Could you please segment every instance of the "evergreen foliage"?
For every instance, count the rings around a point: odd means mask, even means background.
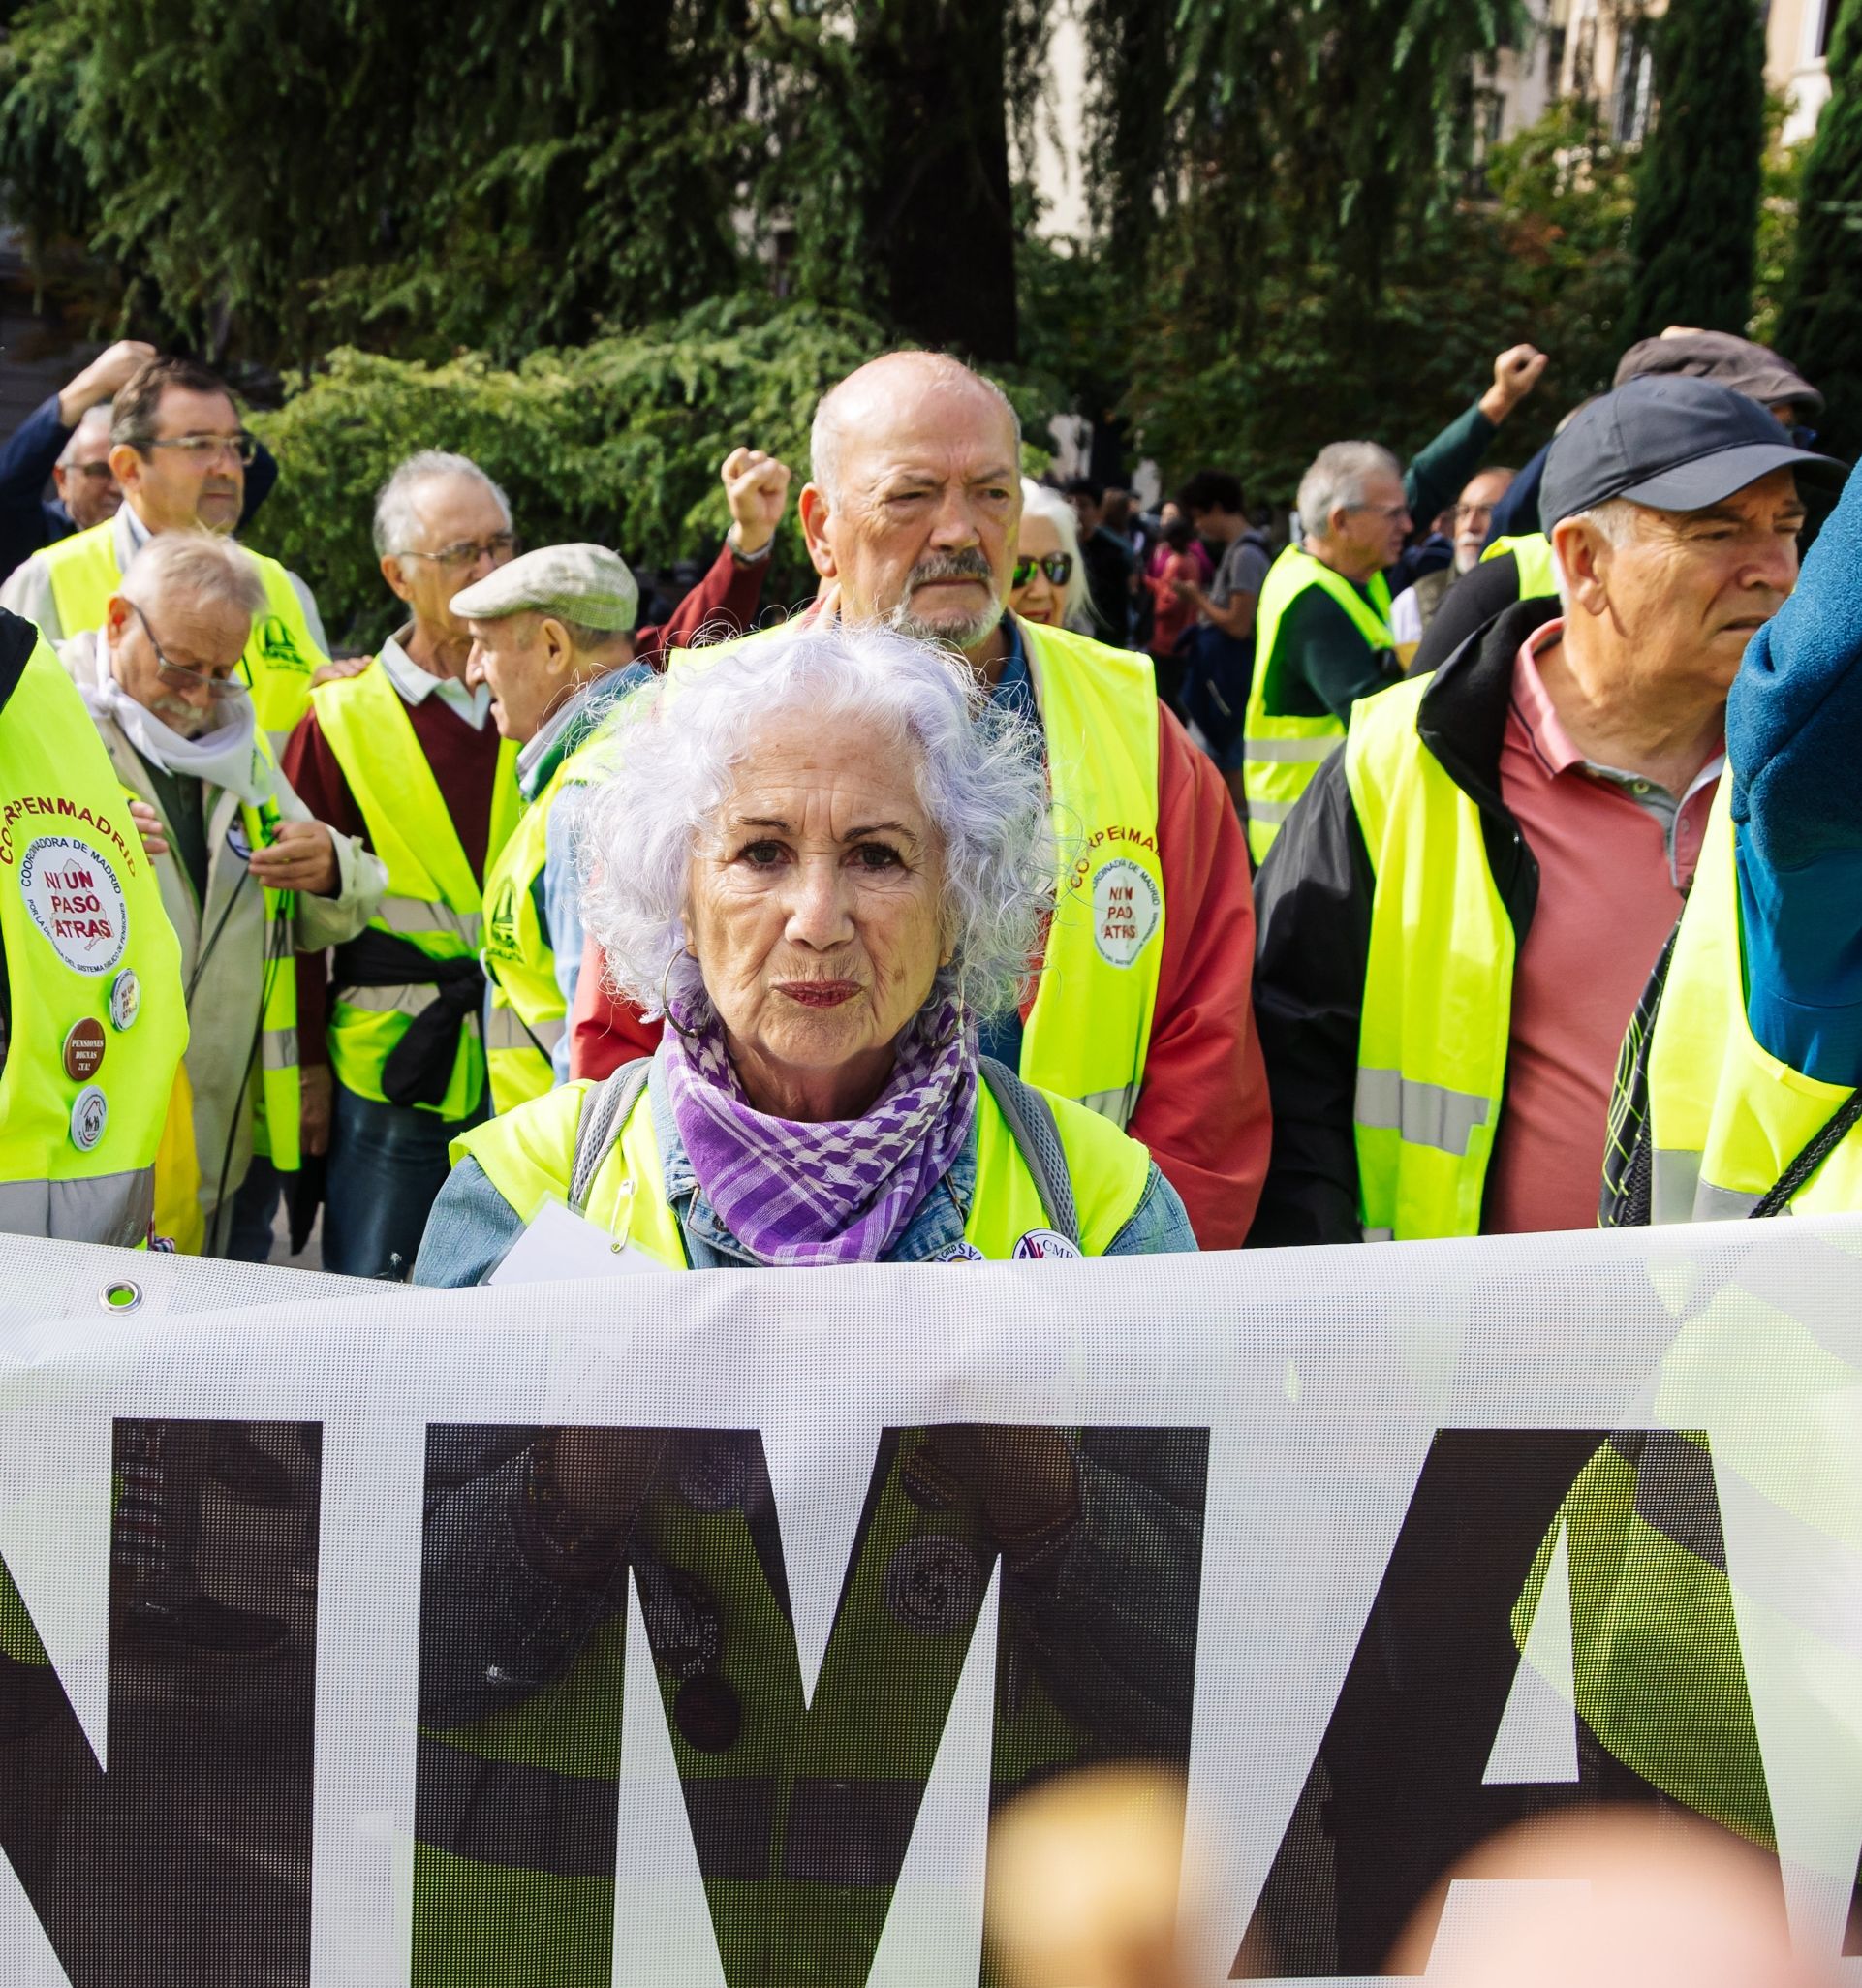
[[[1828,405],[1820,429],[1820,444],[1847,462],[1862,458],[1862,0],[1843,0],[1827,60],[1831,94],[1804,167],[1794,254],[1777,333],[1778,346],[1825,393]]]
[[[1654,27],[1656,122],[1642,149],[1631,245],[1635,273],[1624,333],[1625,345],[1675,324],[1744,333],[1751,309],[1764,139],[1763,28],[1755,0],[1679,0]]]

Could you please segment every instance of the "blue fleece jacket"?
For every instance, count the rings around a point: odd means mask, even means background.
[[[1862,1084],[1862,472],[1856,473],[1805,562],[1798,587],[1777,616],[1753,637],[1729,697],[1726,730],[1746,959],[1748,1014],[1755,1037],[1770,1053],[1814,1079],[1850,1086]]]

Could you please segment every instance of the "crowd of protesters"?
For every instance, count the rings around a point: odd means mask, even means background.
[[[1717,333],[1649,339],[1518,473],[1489,460],[1547,358],[1514,346],[1464,412],[1406,466],[1375,440],[1318,438],[1289,517],[1255,508],[1230,467],[1198,469],[1153,514],[1090,478],[1027,481],[1019,421],[1000,389],[953,357],[883,354],[822,394],[796,508],[817,585],[786,615],[763,597],[796,469],[745,441],[718,468],[733,523],[711,567],[662,622],[642,626],[636,575],[611,547],[520,544],[524,521],[480,464],[437,448],[409,456],[381,485],[371,528],[398,627],[369,656],[333,658],[311,585],[260,551],[274,463],[212,370],[125,343],[89,365],[0,451],[0,1227],[31,1234],[264,1259],[320,1228],[328,1270],[442,1286],[553,1273],[567,1220],[646,1269],[984,1261],[1412,1240],[1862,1207],[1862,979],[1854,935],[1862,817],[1853,804],[1862,490],[1814,446],[1819,392],[1774,353]],[[1093,1686],[1170,1755],[1187,1736],[1189,1674],[1140,1635],[1117,1649],[1080,1595],[1150,1584],[1129,1620],[1168,1624],[1195,1581],[1184,1456],[1163,1437],[943,1435],[885,1466],[884,1510],[959,1508],[1034,1611],[1053,1698]],[[449,1513],[521,1490],[512,1536],[448,1532],[458,1573],[528,1600],[472,1620],[438,1724],[463,1740],[521,1702],[546,1620],[556,1678],[591,1659],[590,1624],[667,1458],[604,1432],[523,1432],[449,1459]],[[271,1460],[251,1443],[147,1423],[124,1493],[167,1513],[123,1535],[140,1632],[198,1649],[263,1650],[285,1625],[204,1595],[192,1563],[204,1475],[263,1500]],[[1610,1663],[1585,1670],[1590,1728],[1609,1733]],[[1572,1504],[1570,1566],[1612,1547]],[[1142,1568],[1118,1561],[1137,1511],[1156,1538]],[[1800,585],[1798,546],[1813,508],[1823,523]],[[1670,1788],[1659,1748],[1634,1773]]]

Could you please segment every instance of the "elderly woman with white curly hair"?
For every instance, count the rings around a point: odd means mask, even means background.
[[[688,663],[635,695],[615,730],[608,776],[584,812],[587,917],[622,994],[668,1018],[659,1053],[597,1084],[571,1084],[462,1136],[415,1269],[417,1283],[463,1286],[485,1278],[546,1202],[565,1202],[622,1247],[667,1267],[774,1266],[1159,1253],[1196,1247],[1181,1203],[1141,1146],[1085,1108],[1036,1090],[978,1053],[977,1021],[1014,1002],[1051,901],[1055,865],[1040,746],[1024,726],[982,708],[966,675],[937,650],[873,627],[801,630],[782,644]]]

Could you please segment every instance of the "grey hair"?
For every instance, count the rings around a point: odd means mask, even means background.
[[[1024,521],[1031,516],[1042,517],[1053,526],[1062,542],[1062,549],[1071,557],[1073,571],[1063,593],[1062,620],[1065,626],[1080,634],[1095,634],[1089,609],[1087,582],[1078,537],[1077,518],[1071,503],[1058,491],[1025,478],[1022,481],[1022,514]]]
[[[130,561],[117,590],[121,597],[145,609],[179,592],[192,600],[221,604],[252,621],[264,612],[267,603],[264,583],[252,558],[230,539],[200,530],[187,529],[161,533],[148,540]]]
[[[1645,509],[1627,498],[1610,498],[1561,522],[1578,522],[1590,525],[1612,546],[1622,546],[1634,533],[1638,524],[1637,513]],[[1552,569],[1555,587],[1561,606],[1569,609],[1569,585],[1555,546],[1552,552]]]
[[[463,477],[476,481],[496,499],[509,528],[512,520],[511,506],[503,488],[468,456],[426,449],[411,455],[398,465],[377,493],[372,536],[378,556],[397,555],[409,551],[411,538],[418,527],[416,499],[420,488],[430,481],[449,477]]]
[[[73,429],[56,460],[58,468],[68,467],[75,459],[78,444],[86,431],[104,430],[107,434],[111,424],[112,413],[111,403],[103,401],[86,410]]]
[[[902,354],[886,354],[855,370],[823,393],[815,410],[810,432],[811,481],[827,496],[830,506],[840,501],[841,400],[845,390],[873,365]],[[1021,420],[1011,401],[997,383],[948,354],[922,352],[910,355],[924,359],[947,379],[974,382],[997,401],[1012,426],[1017,461],[1022,438]]]
[[[1402,476],[1401,467],[1394,455],[1381,445],[1367,441],[1342,441],[1324,447],[1299,481],[1296,502],[1302,531],[1312,535],[1327,532],[1333,510],[1353,508],[1364,504],[1367,480],[1376,474]]]
[[[940,650],[875,625],[798,628],[707,656],[689,656],[625,700],[605,773],[576,814],[585,924],[605,951],[608,980],[620,995],[651,1014],[669,997],[703,995],[698,963],[687,950],[684,916],[692,859],[769,722],[799,712],[822,724],[850,719],[872,733],[872,751],[909,757],[920,802],[943,840],[945,943],[951,959],[938,973],[931,999],[956,991],[978,1017],[1005,1011],[1015,1003],[1055,893],[1056,860],[1041,743],[1030,724],[992,707],[965,667]]]

